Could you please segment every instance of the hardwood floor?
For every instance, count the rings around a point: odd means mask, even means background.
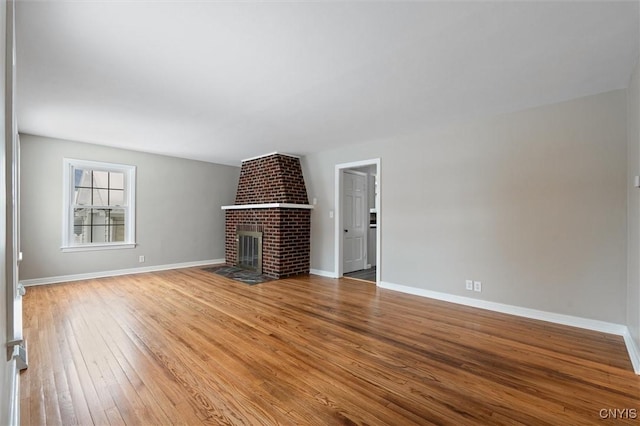
[[[354,280],[334,280],[314,276],[283,280],[250,286],[198,269],[184,269],[29,288],[24,299],[24,323],[29,353],[29,369],[21,374],[21,415],[23,424],[159,424],[307,424],[318,425],[345,424],[600,424],[600,409],[640,409],[640,378],[634,375],[621,337],[519,318],[398,293]],[[629,410],[624,421],[637,424]]]

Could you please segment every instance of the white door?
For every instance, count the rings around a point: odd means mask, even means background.
[[[349,170],[344,172],[343,187],[343,256],[343,272],[346,273],[364,269],[366,262],[366,242],[365,237],[368,226],[366,219],[367,217],[365,209],[367,205],[366,192],[366,174]]]

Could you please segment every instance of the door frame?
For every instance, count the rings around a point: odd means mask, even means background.
[[[382,219],[381,210],[381,158],[375,158],[366,160],[337,164],[335,166],[334,192],[335,196],[334,235],[334,269],[336,278],[343,278],[343,234],[342,230],[343,222],[342,200],[343,194],[343,176],[344,170],[374,165],[376,166],[377,182],[377,199],[375,204],[377,208],[376,247],[376,285],[379,285],[381,281],[381,260],[382,256],[381,231],[381,223]]]

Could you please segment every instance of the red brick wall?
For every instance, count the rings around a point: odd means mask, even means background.
[[[263,232],[262,262],[263,274],[276,278],[282,278],[293,275],[309,272],[310,262],[310,211],[305,209],[271,208],[273,209],[256,209],[226,210],[225,249],[226,264],[235,267],[237,251],[236,230],[246,230]],[[243,162],[240,175],[235,205],[278,203],[308,204],[308,198],[299,159],[280,154],[271,155]]]
[[[250,204],[281,203],[308,204],[308,199],[305,184],[299,159],[294,157],[278,154],[268,156],[246,161],[242,163],[235,204],[237,205]]]
[[[276,278],[282,278],[298,274],[309,273],[310,263],[310,211],[305,209],[272,208],[268,209],[258,209],[226,210],[225,247],[225,259],[228,266],[235,266],[237,245],[236,239],[236,229],[263,231],[263,274]]]

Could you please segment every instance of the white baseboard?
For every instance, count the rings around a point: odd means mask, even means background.
[[[336,276],[334,272],[327,271],[315,269],[310,269],[310,274],[326,277],[331,278],[336,278]]]
[[[224,259],[207,260],[169,264],[142,267],[98,272],[50,277],[22,280],[20,281],[25,287],[58,283],[82,280],[116,276],[142,273],[185,268],[212,265],[217,265],[226,263]]]
[[[636,374],[640,375],[640,350],[631,335],[631,334],[627,328],[623,336],[634,370]]]
[[[579,317],[561,314],[482,300],[401,285],[383,281],[379,283],[379,287],[405,293],[454,303],[522,317],[591,330],[611,334],[623,336],[635,373],[640,375],[640,353],[629,332],[628,327],[624,325]]]

